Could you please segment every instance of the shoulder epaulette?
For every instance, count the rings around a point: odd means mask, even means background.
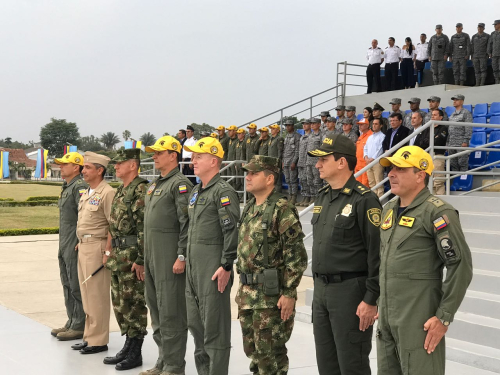
[[[372,190],[368,188],[363,186],[364,185],[356,184],[353,190],[354,190],[361,194],[362,195],[367,193],[371,191]]]
[[[435,206],[439,208],[445,204],[442,200],[434,196],[431,196],[427,201],[431,203]]]
[[[324,186],[317,191],[319,192],[326,191],[329,187],[330,189],[330,184],[329,186],[328,184]]]
[[[370,51],[372,48],[373,47],[369,47]]]

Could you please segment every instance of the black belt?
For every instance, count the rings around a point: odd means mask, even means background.
[[[112,243],[112,247],[117,248],[126,248],[132,246],[136,246],[138,241],[137,242],[137,237],[136,235],[132,235],[130,236],[126,236],[113,238],[111,242]]]
[[[368,276],[368,271],[363,271],[365,272],[350,272],[339,274],[324,274],[314,273],[315,278],[318,278],[324,281],[326,284],[331,283],[340,283],[347,280],[355,278],[360,277]]]
[[[392,63],[386,63],[386,65],[398,64],[400,62],[394,62]]]
[[[264,282],[264,274],[262,273],[257,273],[259,274],[253,273],[255,274],[240,274],[240,281],[242,285],[252,285],[263,284]]]

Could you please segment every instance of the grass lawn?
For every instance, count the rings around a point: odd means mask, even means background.
[[[35,184],[12,184],[2,183],[0,186],[0,198],[12,198],[18,201],[23,201],[32,196],[59,196],[62,187],[56,186],[43,185]],[[0,211],[4,210],[3,206]]]
[[[34,228],[59,227],[59,211],[58,207],[45,207],[0,207],[0,229],[25,229]]]

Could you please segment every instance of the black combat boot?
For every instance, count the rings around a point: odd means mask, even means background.
[[[131,345],[132,339],[127,336],[126,335],[126,340],[123,348],[113,357],[105,357],[103,361],[104,364],[116,364],[124,360],[126,357],[130,349]]]
[[[115,367],[116,370],[128,370],[137,367],[142,366],[143,361],[142,360],[142,352],[141,352],[144,339],[132,338],[130,348],[125,359],[117,364]]]

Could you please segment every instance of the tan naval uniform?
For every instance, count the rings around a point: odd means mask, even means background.
[[[109,228],[110,213],[115,191],[104,179],[89,196],[89,189],[82,195],[79,204],[78,213],[77,236],[79,240],[78,269],[78,275],[80,283],[84,280],[103,264],[103,255],[105,250]],[[110,271],[104,268],[80,287],[81,291],[83,306],[86,316],[83,340],[87,342],[89,346],[100,346],[107,345],[109,341],[110,301]]]

